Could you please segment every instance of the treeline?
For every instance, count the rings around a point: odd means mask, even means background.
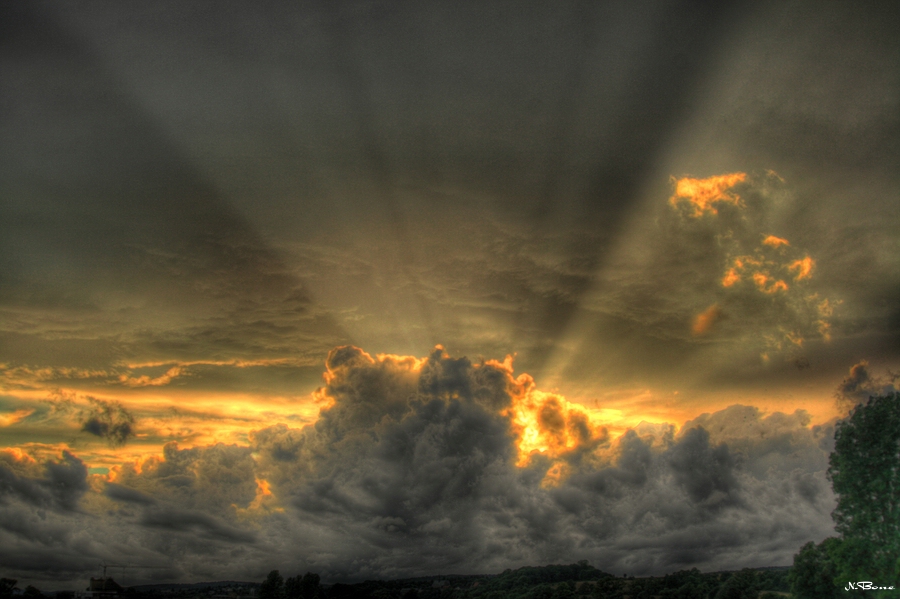
[[[26,599],[40,599],[43,595],[40,590],[32,585],[28,585],[25,589],[18,593],[17,579],[0,578],[0,599],[8,599],[14,596],[18,597],[22,597]]]
[[[259,599],[645,599],[781,599],[790,591],[789,568],[755,570],[745,569],[738,572],[703,573],[696,569],[681,571],[661,577],[638,578],[625,576],[620,577],[601,571],[584,561],[576,564],[521,568],[493,576],[445,576],[383,581],[369,581],[353,584],[334,584],[327,588],[319,584],[319,577],[312,573],[284,580],[278,571],[272,571],[261,585]]]
[[[109,599],[172,599],[196,599],[200,597],[207,599],[221,599],[254,598],[258,596],[259,583],[224,581],[211,583],[180,583],[140,585],[126,588],[118,593],[111,592],[106,595]],[[43,592],[31,584],[24,589],[18,588],[16,579],[0,578],[0,599],[76,599],[77,593],[71,590],[53,591]]]

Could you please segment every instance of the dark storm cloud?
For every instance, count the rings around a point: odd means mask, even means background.
[[[88,489],[86,465],[69,451],[64,451],[60,460],[50,460],[44,466],[44,475],[40,477],[28,476],[28,470],[34,470],[33,466],[12,460],[0,462],[0,499],[14,497],[32,506],[52,508],[70,511],[77,508],[80,500]]]
[[[180,532],[233,543],[253,543],[257,535],[250,532],[233,527],[205,512],[200,512],[171,508],[169,509],[152,509],[147,511],[139,522],[140,525],[164,530],[172,532]]]
[[[667,458],[677,483],[681,485],[696,504],[707,503],[713,506],[730,503],[734,501],[738,491],[738,485],[734,475],[735,460],[725,444],[710,448],[709,441],[709,433],[702,428],[689,429],[680,442],[671,449]]]
[[[62,545],[71,540],[71,530],[67,523],[56,521],[47,521],[47,519],[33,518],[34,514],[30,510],[15,506],[0,510],[0,528],[14,536],[20,539],[29,539],[45,546]]]
[[[0,559],[8,572],[15,572],[19,580],[23,578],[31,579],[38,578],[47,581],[56,586],[58,581],[81,583],[84,579],[83,572],[96,572],[99,561],[95,555],[87,556],[81,551],[59,542],[64,539],[56,539],[46,544],[35,542],[35,538],[24,539],[8,536],[0,546]],[[43,539],[38,532],[37,539]]]
[[[472,570],[483,564],[513,563],[541,562],[564,555],[606,560],[606,568],[626,566],[652,572],[696,559],[714,566],[749,564],[758,559],[788,561],[804,535],[823,536],[830,530],[831,495],[824,477],[827,455],[819,445],[821,433],[806,427],[804,414],[761,416],[758,410],[738,406],[703,417],[713,433],[694,421],[676,438],[662,429],[656,434],[631,431],[610,445],[608,441],[587,451],[567,451],[557,457],[534,456],[527,467],[516,468],[515,431],[497,412],[525,391],[500,367],[454,360],[436,351],[422,364],[390,357],[373,358],[355,348],[344,347],[329,355],[328,385],[320,392],[336,402],[322,412],[317,425],[301,430],[278,426],[253,433],[260,459],[258,475],[269,481],[277,498],[291,502],[301,518],[321,519],[334,529],[351,531],[363,541],[342,560],[330,560],[335,575],[354,576],[396,568],[411,555],[419,556],[411,573],[439,567]],[[761,530],[786,527],[776,543]],[[555,465],[566,473],[555,482],[547,478]],[[355,574],[343,565],[351,554],[358,564]],[[556,420],[548,417],[542,425],[549,431]],[[628,550],[639,547],[645,551],[636,558]],[[683,542],[689,536],[696,550]]]
[[[156,503],[153,497],[134,489],[114,483],[105,483],[103,494],[110,498],[117,501],[147,505],[152,505]]]
[[[113,487],[110,497],[134,502],[133,495],[122,497],[122,493],[138,493],[147,498],[164,498],[181,509],[216,514],[233,521],[236,517],[236,507],[246,507],[253,499],[257,490],[254,475],[255,468],[250,448],[220,444],[180,450],[175,442],[164,445],[162,459],[152,459],[142,465],[140,471],[136,471],[133,465],[125,465],[115,479],[117,484],[128,488],[127,491]],[[160,517],[154,516],[151,521],[158,524]]]
[[[89,406],[81,412],[79,419],[82,425],[81,430],[105,439],[112,447],[124,445],[127,440],[135,434],[133,428],[135,421],[134,416],[118,402],[112,401],[105,401],[94,398],[89,398]]]
[[[69,463],[50,461],[44,465],[25,459],[8,461],[0,470],[11,465],[21,479],[42,469],[47,473],[43,479],[32,479],[37,485],[48,490],[47,494],[33,492],[4,495],[0,501],[0,560],[7,574],[15,572],[14,578],[51,580],[56,585],[71,588],[73,584],[82,586],[86,573],[95,574],[102,563],[122,563],[124,550],[139,563],[149,564],[148,558],[162,561],[157,554],[152,555],[139,544],[125,548],[129,539],[134,539],[141,529],[124,529],[131,525],[101,503],[97,504],[98,496],[89,490],[86,480],[86,468],[78,466],[78,457],[63,456]],[[7,484],[9,477],[2,475]]]
[[[286,429],[264,430],[254,436],[264,461],[273,471],[269,481],[290,494],[298,508],[314,513],[351,515],[370,537],[380,530],[428,538],[430,529],[452,537],[470,535],[476,510],[470,506],[484,499],[489,479],[502,478],[513,453],[509,421],[496,413],[511,402],[504,373],[488,367],[475,369],[467,359],[453,360],[434,353],[417,372],[411,360],[375,360],[357,348],[347,347],[331,352],[327,364],[331,381],[325,392],[336,401],[333,407],[323,411],[314,427],[291,439]],[[308,472],[294,488],[291,479],[298,472]]]
[[[107,513],[103,525],[129,532],[118,551],[146,563],[169,563],[169,556],[187,551],[196,558],[180,562],[184,577],[227,577],[229,556],[241,551],[243,568],[252,577],[273,567],[313,569],[328,578],[352,579],[412,575],[438,571],[480,572],[527,564],[586,559],[607,570],[654,574],[694,565],[709,570],[788,562],[802,543],[829,535],[834,498],[825,477],[830,427],[809,427],[805,413],[763,415],[756,409],[740,405],[696,418],[675,435],[671,426],[643,425],[614,440],[560,397],[541,394],[527,375],[514,379],[508,365],[450,357],[438,348],[424,359],[385,355],[374,357],[353,346],[333,349],[326,362],[326,385],[315,393],[324,406],[316,423],[299,429],[280,424],[252,432],[250,447],[221,444],[183,449],[170,442],[159,457],[120,466],[101,492],[87,492],[85,466],[70,454],[44,465],[11,456],[3,472],[6,504],[0,535],[35,535],[29,546],[36,556],[56,541],[72,545],[83,518],[92,513]],[[527,413],[547,440],[569,438],[574,443],[522,460],[517,444],[524,429],[515,415]],[[57,506],[52,524],[41,524],[35,508]],[[60,577],[69,562],[63,556],[49,565]],[[89,555],[105,557],[102,547],[91,547]],[[80,497],[82,512],[68,515]]]
[[[157,492],[155,498],[123,485],[107,483],[102,494],[87,489],[84,469],[76,473],[80,479],[60,469],[64,464],[52,461],[46,464],[47,480],[48,496],[34,498],[35,492],[5,494],[0,509],[0,557],[7,573],[14,572],[18,578],[41,578],[58,581],[61,586],[81,585],[86,575],[94,575],[102,563],[133,564],[138,569],[112,573],[120,580],[151,582],[160,578],[173,579],[183,576],[185,571],[172,556],[189,554],[191,578],[206,577],[227,578],[225,571],[215,569],[221,564],[222,547],[232,558],[247,554],[257,537],[255,532],[227,521],[228,515],[216,503],[201,510],[191,509],[182,496]],[[40,469],[40,465],[27,461],[18,468]],[[74,493],[70,490],[81,479],[80,491]],[[75,496],[81,497],[77,510],[73,509]],[[196,485],[209,493],[208,483]],[[156,569],[143,572],[146,565]],[[233,479],[222,484],[235,484]]]
[[[75,509],[82,495],[87,491],[88,487],[86,479],[87,475],[87,467],[82,461],[68,451],[64,451],[60,461],[49,461],[46,466],[47,479],[46,485],[50,488],[50,492],[57,505],[65,509]]]
[[[620,495],[623,484],[626,488],[640,488],[646,483],[654,460],[654,456],[649,443],[640,438],[634,430],[629,430],[617,441],[617,452],[615,463],[599,469],[588,467],[582,469],[570,478],[567,485],[554,496],[557,502],[567,497],[568,488],[582,488],[600,495],[610,494],[614,496]],[[578,510],[582,509],[587,505],[588,497],[578,495]],[[569,509],[574,507],[564,505],[566,501],[560,503]]]

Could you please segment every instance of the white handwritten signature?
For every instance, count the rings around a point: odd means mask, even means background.
[[[856,583],[852,582],[848,582],[844,590],[848,591],[851,590],[894,590],[894,586],[877,586],[870,581],[861,581]]]

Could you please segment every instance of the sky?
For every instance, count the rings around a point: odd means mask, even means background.
[[[835,426],[860,400],[894,388],[900,364],[900,15],[894,4],[871,2],[182,2],[5,3],[0,12],[0,575],[45,589],[79,588],[106,563],[119,583],[261,579],[273,568],[287,576],[312,570],[331,582],[448,573],[478,573],[583,559],[618,576],[789,565],[802,544],[832,535],[835,499],[826,475]]]

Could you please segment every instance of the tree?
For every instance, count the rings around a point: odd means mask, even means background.
[[[4,598],[12,597],[14,589],[16,588],[17,580],[13,579],[4,578],[0,578],[0,598]]]
[[[841,587],[834,581],[838,574],[835,558],[835,550],[840,540],[832,537],[825,540],[818,545],[812,542],[806,543],[794,557],[793,566],[789,575],[792,595],[797,599],[836,599],[842,596]]]
[[[900,394],[896,393],[870,398],[868,402],[857,406],[844,421],[838,424],[835,435],[835,448],[830,457],[829,476],[838,499],[838,504],[832,515],[842,542],[834,548],[833,556],[838,566],[838,578],[845,580],[871,580],[880,584],[900,586]]]
[[[735,573],[724,582],[715,595],[715,599],[756,599],[758,592],[758,582],[755,570],[745,568],[739,572]]]
[[[316,599],[320,593],[320,586],[319,588],[320,579],[319,574],[308,572],[302,576],[289,577],[285,582],[284,590],[286,599]]]
[[[315,599],[319,592],[320,576],[315,573],[307,572],[300,581],[301,599]]]
[[[282,597],[284,593],[284,581],[278,570],[272,570],[268,575],[265,581],[261,584],[259,594],[259,599],[278,599]]]

